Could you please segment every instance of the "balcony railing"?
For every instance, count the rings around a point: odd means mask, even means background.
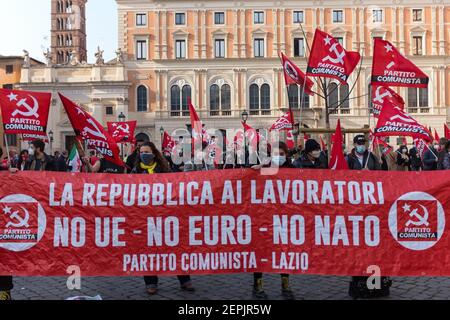
[[[269,109],[255,109],[251,110],[242,108],[242,109],[215,110],[195,108],[200,118],[209,118],[228,117],[241,118],[242,113],[245,109],[249,114],[250,116],[267,117],[272,117],[279,116],[280,113],[279,110]],[[188,118],[190,115],[188,110],[163,110],[161,111],[156,111],[155,114],[157,118]]]
[[[413,108],[409,107],[408,109],[408,113],[414,114],[415,112],[415,114],[420,113],[428,113],[430,112],[430,108],[428,107],[419,107]]]

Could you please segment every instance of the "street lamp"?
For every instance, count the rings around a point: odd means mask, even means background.
[[[123,112],[120,112],[119,116],[118,114],[118,121],[121,122],[125,122],[126,118],[125,114]],[[121,143],[121,154],[123,158],[124,156],[123,142],[123,140]]]
[[[241,115],[243,121],[245,124],[247,120],[249,115],[247,111],[243,111]]]
[[[163,146],[163,141],[164,129],[162,125],[160,128],[161,145],[161,150]]]
[[[50,146],[50,154],[52,154],[53,153],[52,148],[53,143],[54,139],[54,133],[51,129],[48,134],[49,138]]]

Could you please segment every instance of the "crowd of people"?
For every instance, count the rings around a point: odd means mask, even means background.
[[[315,139],[307,139],[304,146],[289,150],[285,143],[279,142],[266,147],[268,151],[263,159],[256,154],[256,163],[248,160],[254,151],[244,150],[239,150],[235,153],[223,152],[224,162],[216,164],[212,161],[205,161],[205,151],[208,146],[203,146],[204,152],[196,154],[193,159],[179,163],[175,163],[170,155],[159,150],[153,142],[141,140],[137,141],[133,152],[124,159],[126,166],[122,167],[109,161],[92,151],[88,156],[82,157],[82,166],[80,171],[94,173],[123,173],[148,174],[174,172],[202,171],[220,169],[251,168],[255,170],[270,166],[284,168],[323,169],[328,169],[328,150],[322,150],[321,146]],[[406,145],[402,145],[396,151],[386,152],[382,150],[370,150],[368,141],[364,135],[355,135],[353,142],[353,147],[350,152],[344,154],[350,170],[396,170],[400,171],[441,170],[450,170],[450,142],[443,138],[438,141],[431,142],[421,158],[415,146],[409,149]],[[19,153],[10,152],[9,157],[4,157],[0,147],[0,170],[8,170],[12,173],[19,171],[72,171],[67,151],[56,152],[52,155],[45,154],[45,143],[41,140],[36,140],[31,142],[28,150],[24,150]],[[365,298],[388,295],[391,281],[388,277],[382,277],[381,288],[369,290],[367,286],[367,277],[352,277],[349,288],[349,295],[355,298]],[[0,300],[10,300],[13,287],[13,276],[0,276]],[[253,293],[255,298],[262,299],[268,298],[263,285],[263,273],[254,273]],[[158,278],[155,274],[143,277],[149,295],[155,295],[158,290]],[[294,294],[290,287],[288,274],[281,274],[281,293],[288,299],[294,298]],[[191,291],[195,290],[190,276],[181,274],[178,278],[182,290]],[[243,162],[237,159],[243,156]]]

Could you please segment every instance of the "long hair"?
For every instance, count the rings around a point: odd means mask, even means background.
[[[140,148],[147,146],[148,148],[149,146],[152,151],[152,152],[155,156],[155,161],[162,172],[170,172],[169,168],[169,164],[162,154],[156,147],[154,143],[148,141],[143,143],[141,147],[139,148],[136,159],[135,168],[137,168],[137,170],[140,170],[140,163],[141,163],[139,154],[140,152]]]

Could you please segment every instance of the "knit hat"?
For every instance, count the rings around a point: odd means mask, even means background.
[[[304,152],[307,154],[313,151],[317,150],[321,150],[321,146],[320,145],[316,140],[312,139],[308,139],[305,144]]]

